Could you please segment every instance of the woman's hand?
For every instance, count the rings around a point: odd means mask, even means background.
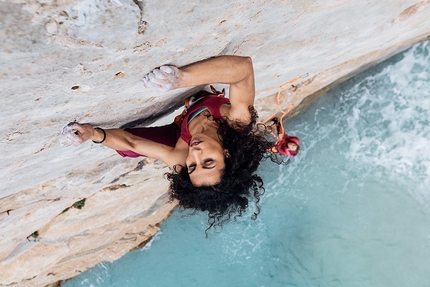
[[[177,67],[173,66],[162,66],[156,69],[155,69],[146,75],[143,79],[144,86],[153,90],[161,92],[165,92],[177,88],[179,84],[181,72]]]
[[[81,124],[74,122],[64,127],[61,133],[60,138],[60,144],[63,146],[68,146],[70,145],[77,146],[90,139],[94,139],[97,134],[93,127],[88,124]]]

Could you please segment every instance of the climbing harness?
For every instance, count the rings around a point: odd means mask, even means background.
[[[284,112],[281,105],[282,99],[281,91],[287,90],[288,86],[295,84],[294,83],[307,77],[309,73],[307,73],[300,76],[282,84],[277,88],[268,89],[266,90],[260,91],[256,94],[259,94],[278,89],[277,98],[277,104],[282,114],[279,118],[275,117],[276,113],[271,115],[268,119],[258,124],[263,126],[266,131],[277,140],[271,152],[280,154],[284,156],[293,156],[297,155],[300,149],[300,140],[296,137],[287,135],[283,126],[283,120],[284,116],[288,114],[292,109],[294,105],[290,104]],[[271,120],[272,124],[268,124]],[[291,149],[295,147],[295,150]]]

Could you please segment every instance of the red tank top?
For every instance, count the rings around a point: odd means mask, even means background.
[[[184,118],[181,125],[181,131],[180,138],[182,139],[189,145],[192,137],[188,129],[188,119],[197,111],[202,107],[206,107],[210,112],[215,119],[221,119],[222,117],[220,110],[220,107],[224,104],[229,102],[229,99],[221,96],[213,95],[208,95],[199,100],[194,104],[190,107],[188,109],[187,113]]]

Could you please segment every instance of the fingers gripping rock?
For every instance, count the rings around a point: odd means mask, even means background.
[[[76,128],[77,124],[73,123],[70,123],[64,127],[61,132],[59,141],[61,146],[68,146],[72,145],[73,146],[77,146],[83,143],[84,142],[83,138],[79,135],[79,133]]]
[[[179,79],[180,71],[177,67],[173,66],[162,66],[159,68],[155,69],[146,75],[143,79],[144,86],[151,89],[155,91],[164,92],[174,89],[179,86]]]

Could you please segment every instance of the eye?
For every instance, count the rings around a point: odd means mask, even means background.
[[[192,163],[194,164],[190,164],[188,167],[188,173],[190,173],[194,171],[196,166],[196,164]]]
[[[213,161],[213,159],[207,159],[203,161],[205,162],[203,163],[207,164],[211,164]]]

